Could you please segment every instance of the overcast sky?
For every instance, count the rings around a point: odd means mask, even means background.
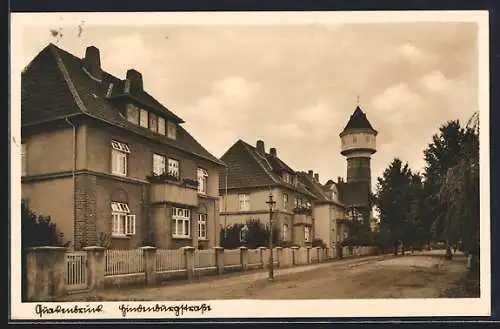
[[[477,26],[473,23],[373,23],[365,24],[274,26],[137,26],[109,27],[85,25],[79,37],[77,26],[63,26],[59,41],[51,35],[47,27],[25,28],[23,36],[22,64],[27,65],[36,54],[51,42],[79,57],[84,56],[86,46],[94,45],[101,50],[101,62],[104,70],[124,79],[127,69],[134,68],[142,73],[146,90],[186,121],[185,128],[208,150],[219,157],[240,138],[253,145],[259,139],[264,140],[266,149],[277,147],[278,156],[296,170],[313,170],[319,173],[321,181],[346,175],[346,161],[340,154],[340,133],[356,106],[358,94],[362,108],[378,133],[378,152],[372,157],[372,184],[375,189],[376,180],[394,157],[407,161],[413,169],[421,170],[424,164],[423,151],[440,125],[449,120],[459,119],[465,122],[478,107],[478,63]]]

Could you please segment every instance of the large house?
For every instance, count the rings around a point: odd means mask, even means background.
[[[49,43],[22,72],[22,196],[33,211],[50,217],[75,249],[104,243],[112,248],[133,248],[153,243],[160,248],[174,249],[182,246],[211,247],[219,244],[219,171],[225,164],[209,153],[181,125],[185,122],[146,91],[141,73],[133,69],[127,70],[125,80],[105,72],[101,66],[99,49],[92,46],[88,47],[83,58],[77,57]]]
[[[312,204],[317,197],[305,188],[299,180],[298,173],[291,168],[282,160],[278,157],[276,148],[270,148],[269,153],[265,152],[265,146],[263,140],[258,140],[255,147],[239,139],[235,144],[231,146],[221,158],[227,166],[227,170],[220,170],[221,220],[221,224],[225,227],[238,223],[244,223],[250,219],[259,220],[265,224],[269,225],[269,207],[267,203],[270,193],[276,203],[274,209],[272,221],[274,228],[280,231],[280,243],[286,243],[301,246],[311,245],[314,237],[314,222]]]
[[[313,204],[313,216],[315,220],[315,238],[321,239],[327,247],[334,247],[344,239],[348,233],[346,222],[346,207],[340,200],[340,196],[338,192],[337,185],[330,180],[324,185],[320,183],[319,174],[310,170],[307,172],[300,172],[298,175],[299,179],[309,191],[315,195],[316,199]]]

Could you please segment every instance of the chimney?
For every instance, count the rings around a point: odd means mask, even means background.
[[[136,70],[134,69],[129,69],[127,72],[126,76],[126,80],[129,81],[130,89],[133,90],[143,90],[143,81],[142,74]]]
[[[311,177],[312,179],[313,175],[313,170],[308,170],[308,174],[310,178]]]
[[[88,46],[86,50],[85,56],[83,60],[83,65],[85,69],[91,76],[97,80],[101,81],[103,74],[101,67],[100,57],[100,53],[99,49],[94,46]]]
[[[341,183],[342,181],[342,179],[339,175],[338,177],[338,183]]]
[[[319,174],[317,173],[314,174],[314,178],[318,183],[319,181]]]
[[[276,148],[270,148],[270,153],[273,157],[277,157],[277,153]]]
[[[257,150],[260,154],[265,155],[265,150],[264,141],[260,140],[258,140],[256,144],[256,146]]]

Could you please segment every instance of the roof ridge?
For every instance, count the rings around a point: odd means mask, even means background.
[[[73,97],[78,107],[81,111],[86,113],[88,112],[76,88],[62,59],[58,53],[61,49],[56,46],[51,42],[49,45],[51,51],[54,56],[57,65],[67,85],[69,90]]]
[[[244,148],[255,160],[258,164],[272,180],[274,182],[277,184],[281,184],[280,182],[276,180],[276,178],[271,174],[270,174],[269,170],[264,167],[261,162],[257,159],[255,153],[248,150],[248,147],[251,147],[253,150],[253,147],[247,143],[243,141],[242,140]]]

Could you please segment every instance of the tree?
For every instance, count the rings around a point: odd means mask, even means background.
[[[376,197],[376,204],[380,214],[380,232],[377,236],[377,243],[382,249],[386,249],[392,246],[396,246],[399,240],[408,243],[413,243],[414,228],[420,217],[417,209],[421,190],[419,174],[411,171],[407,163],[403,163],[400,159],[395,158],[384,172],[382,177],[378,177]]]
[[[269,243],[270,234],[268,225],[266,225],[257,219],[248,219],[245,224],[236,223],[230,226],[221,229],[221,246],[227,249],[234,249],[243,246],[250,248],[267,247]],[[279,229],[275,227],[273,229],[273,245],[277,246],[279,242]],[[248,230],[246,234],[246,241],[242,240],[242,230],[245,225]]]
[[[21,246],[22,250],[21,257],[22,287],[22,298],[26,300],[26,292],[27,294],[26,286],[27,282],[26,267],[27,266],[26,249],[31,247],[42,246],[60,246],[65,247],[69,245],[70,241],[64,242],[64,235],[59,232],[55,224],[51,222],[50,216],[45,216],[37,214],[31,211],[25,202],[21,202]]]
[[[444,224],[446,221],[443,217],[446,213],[446,205],[439,201],[439,193],[443,182],[447,173],[448,169],[458,164],[461,157],[463,141],[466,139],[466,132],[460,125],[459,119],[454,121],[449,121],[441,126],[438,134],[433,135],[432,141],[424,151],[424,156],[426,163],[424,174],[424,183],[425,197],[422,210],[424,220],[423,229],[430,233],[430,238],[440,241],[445,239],[444,234],[445,229]]]
[[[441,183],[437,196],[444,211],[442,215],[436,219],[436,225],[440,225],[444,237],[448,243],[448,249],[452,243],[456,245],[461,240],[463,249],[477,255],[479,243],[479,219],[480,215],[479,184],[479,119],[476,112],[471,118],[465,128],[461,129],[461,143],[457,162],[449,167],[444,174]]]

